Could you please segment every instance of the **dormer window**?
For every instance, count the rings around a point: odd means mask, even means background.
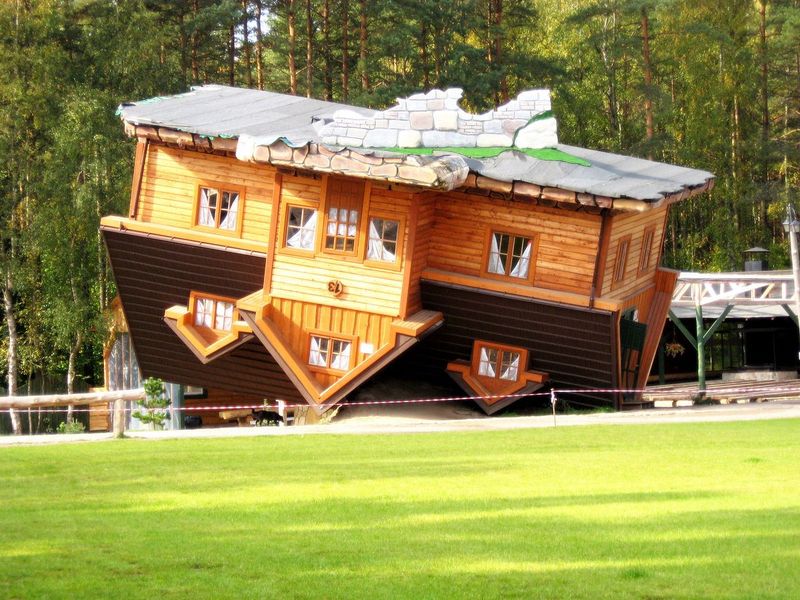
[[[521,364],[523,355],[526,354],[524,350],[515,348],[478,343],[475,348],[474,364],[478,375],[489,379],[510,382],[515,382],[519,380],[521,372],[526,365]]]
[[[231,331],[234,320],[234,301],[210,296],[192,294],[192,310],[194,317],[193,322],[195,327],[201,327],[220,332],[226,332]]]
[[[234,232],[239,231],[241,207],[241,191],[221,186],[215,186],[199,185],[198,190],[196,222],[198,226],[216,229],[226,232]]]
[[[353,355],[352,352],[353,344],[353,340],[341,339],[323,334],[314,333],[310,337],[308,364],[312,369],[325,371],[329,370],[340,371],[348,371],[351,367]]]

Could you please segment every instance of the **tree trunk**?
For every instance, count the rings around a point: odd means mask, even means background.
[[[235,23],[231,23],[229,30],[229,46],[228,50],[229,84],[231,86],[235,86]]]
[[[341,4],[342,8],[342,97],[342,102],[347,103],[349,94],[349,53],[348,49],[349,43],[348,31],[349,27],[349,4],[348,0],[342,0]]]
[[[323,0],[322,11],[323,56],[324,62],[324,90],[325,100],[330,101],[333,99],[333,80],[331,58],[330,35],[330,7],[329,0]]]
[[[503,62],[503,0],[493,0],[493,46],[494,62],[500,73],[500,97],[501,103],[507,103],[509,100],[509,93],[507,76]]]
[[[652,97],[652,66],[650,49],[649,17],[647,12],[647,8],[644,5],[641,10],[641,24],[643,65],[645,89],[644,108],[645,112],[646,140],[648,144],[647,157],[652,161],[652,152],[651,145],[654,135],[654,119]]]
[[[423,77],[423,88],[426,92],[431,89],[430,78],[430,73],[428,53],[427,42],[428,34],[427,25],[424,21],[421,23],[420,38],[420,58],[422,63]]]
[[[256,63],[257,85],[259,90],[264,90],[263,56],[263,34],[261,21],[262,17],[262,0],[254,0],[255,7],[256,29]]]
[[[6,274],[4,282],[3,291],[4,308],[8,333],[7,366],[7,372],[8,376],[7,380],[8,396],[17,396],[18,352],[18,337],[15,316],[15,310],[13,302],[13,280],[11,272],[11,264],[6,265]],[[9,413],[14,434],[21,435],[22,431],[21,425],[19,417],[14,409],[10,409]]]
[[[288,22],[288,38],[289,46],[288,61],[290,81],[290,92],[293,96],[297,94],[297,79],[296,58],[295,54],[296,46],[295,0],[289,0],[288,5],[287,24]]]
[[[769,58],[766,31],[766,11],[768,0],[759,0],[759,45],[761,80],[760,84],[761,124],[760,178],[763,184],[761,193],[760,212],[761,229],[767,236],[768,218],[769,192],[767,185],[769,180],[769,156],[768,152],[770,132],[769,97],[768,76]]]
[[[252,89],[253,85],[252,68],[252,56],[249,35],[249,0],[242,0],[242,9],[243,13],[242,20],[243,40],[244,64],[246,76],[247,87]]]
[[[193,24],[193,29],[191,37],[191,59],[192,81],[193,83],[197,83],[200,79],[198,58],[199,38],[199,34],[197,29],[199,8],[198,0],[193,0],[192,4]]]
[[[369,70],[367,64],[367,43],[368,39],[367,18],[367,0],[360,0],[360,17],[359,40],[359,66],[361,77],[361,83],[362,91],[366,92],[370,90]]]
[[[313,31],[312,4],[311,0],[306,0],[305,6],[306,14],[306,96],[311,99],[313,92]]]
[[[76,375],[76,368],[77,358],[82,345],[82,334],[79,332],[76,336],[75,342],[70,348],[68,360],[67,385],[67,394],[70,395],[74,393],[74,383]],[[67,413],[67,423],[72,423],[74,418],[74,405],[69,403]]]

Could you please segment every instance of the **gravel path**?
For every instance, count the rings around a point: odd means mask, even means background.
[[[554,426],[553,415],[533,416],[454,418],[422,418],[410,415],[406,416],[357,416],[328,424],[297,427],[231,427],[168,431],[136,431],[125,434],[130,438],[151,440],[168,439],[245,437],[279,435],[340,434],[400,434],[457,431],[483,431],[537,428],[549,428]],[[555,426],[612,425],[701,422],[718,422],[800,418],[800,397],[756,404],[714,405],[669,409],[654,409],[624,412],[556,415]],[[26,436],[0,436],[0,446],[5,446],[112,440],[111,433],[57,434]]]

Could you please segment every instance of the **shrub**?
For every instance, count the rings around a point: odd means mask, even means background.
[[[143,423],[150,423],[153,429],[162,428],[167,416],[167,411],[165,410],[169,405],[169,400],[166,395],[164,383],[162,379],[152,377],[144,380],[143,385],[145,392],[145,399],[138,402],[140,408],[132,413],[133,416]]]

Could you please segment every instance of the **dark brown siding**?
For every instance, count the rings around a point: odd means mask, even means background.
[[[186,305],[191,289],[234,298],[242,297],[262,287],[265,262],[263,255],[207,247],[124,231],[104,229],[103,233],[137,358],[144,377],[155,376],[171,382],[204,386],[274,399],[303,402],[300,395],[259,341],[253,340],[204,366],[163,321],[164,309],[174,305]]]
[[[447,362],[456,359],[470,359],[474,340],[479,339],[528,348],[531,359],[531,368],[550,374],[550,382],[554,388],[610,388],[616,383],[615,317],[611,312],[583,309],[474,290],[467,288],[423,281],[422,286],[423,305],[426,309],[442,311],[446,322],[441,329],[420,343],[417,354],[434,370],[444,370]],[[596,397],[607,402],[613,400],[608,394]]]

